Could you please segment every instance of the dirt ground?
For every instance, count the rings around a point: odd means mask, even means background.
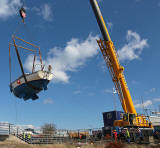
[[[160,148],[160,144],[159,146],[157,145],[158,146],[137,145],[133,144],[127,145],[108,145],[110,147],[107,147],[107,145],[108,144],[93,145],[95,144],[85,145],[78,146],[78,145],[62,144],[46,145],[32,145],[16,142],[0,142],[0,148],[156,148]]]
[[[0,142],[0,148],[160,148],[160,145],[143,145],[129,144],[115,143],[117,144],[113,143],[104,143],[88,144],[84,144],[80,143],[74,144],[56,144],[48,145],[50,144],[46,145],[33,145],[27,144],[19,139],[13,136],[10,137],[10,138],[2,142]]]

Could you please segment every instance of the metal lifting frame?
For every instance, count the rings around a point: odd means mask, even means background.
[[[36,53],[36,50],[29,49],[21,46],[16,45],[15,40],[16,37],[17,39],[22,41],[28,44],[29,44],[34,47],[39,49],[39,53],[41,65],[41,70],[43,70],[42,60],[41,56],[40,47],[37,46],[28,42],[26,42],[26,41],[15,36],[12,37],[13,43],[14,44],[9,43],[9,61],[10,67],[9,65],[10,69],[10,84],[11,82],[11,61],[10,46],[13,45],[14,45],[18,60],[18,62],[19,62],[22,73],[23,76],[26,84],[32,88],[38,91],[42,90],[41,89],[34,86],[28,83],[28,82],[25,75],[22,62],[21,61],[20,55],[19,54],[18,50],[17,46],[18,47],[31,51]],[[34,55],[33,63],[32,72],[33,74],[34,70],[35,64],[36,55]]]
[[[18,40],[22,40],[21,41],[26,43],[36,48],[38,48],[39,52],[40,59],[41,65],[42,70],[43,69],[43,65],[42,58],[41,54],[40,47],[31,43],[24,40],[16,36],[14,37],[18,39]]]
[[[41,66],[41,70],[43,70],[44,67],[43,66],[42,58],[41,54],[40,47],[31,43],[24,40],[14,35],[12,38],[13,40],[13,42],[15,42],[15,38],[21,41],[34,47],[34,48],[38,48],[39,55],[40,59]],[[32,70],[32,74],[34,71],[35,65],[36,55],[37,51],[35,49],[31,49],[21,46],[20,46],[15,43],[14,44],[10,43],[9,42],[9,47],[11,45],[24,49],[29,51],[34,52],[34,56]]]

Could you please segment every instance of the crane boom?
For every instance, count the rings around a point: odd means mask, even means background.
[[[100,29],[103,37],[103,39],[97,40],[97,42],[100,48],[107,66],[112,77],[115,87],[118,92],[122,106],[123,109],[125,113],[122,120],[115,120],[114,123],[115,126],[133,126],[148,127],[152,127],[151,122],[150,124],[144,115],[138,115],[134,106],[128,87],[123,73],[124,69],[125,68],[120,65],[118,58],[113,42],[112,42],[106,26],[102,15],[100,9],[96,0],[90,0],[90,3],[94,12],[95,15]]]
[[[116,54],[115,48],[112,42],[110,37],[106,26],[102,15],[99,7],[96,0],[90,0],[90,2],[92,6],[94,12],[99,26],[102,34],[103,38],[104,41],[100,40],[98,41],[98,45],[99,45],[108,68],[109,68],[110,72],[116,88],[118,91],[118,92],[122,106],[125,112],[133,113],[136,114],[136,111],[128,88],[123,72],[124,68],[121,66],[117,57],[117,52]]]
[[[96,0],[90,0],[91,5],[93,9],[95,15],[99,26],[102,34],[103,35],[103,39],[106,41],[111,41],[111,39],[106,26],[102,15],[99,7]]]

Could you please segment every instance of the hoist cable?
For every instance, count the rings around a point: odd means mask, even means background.
[[[10,79],[10,86],[11,84],[11,78],[12,74],[11,67],[11,47],[9,42],[9,67]]]
[[[15,102],[14,100],[15,112],[15,126],[17,123],[18,117],[17,104],[17,100],[14,96],[15,100],[14,98]]]
[[[36,46],[34,47],[38,48],[39,55],[40,59],[41,66],[41,70],[43,70],[44,66],[43,67],[42,57],[40,49],[40,47]],[[26,24],[24,24],[25,27],[27,31],[29,39],[30,39],[32,43],[33,39],[29,29],[28,28]],[[36,56],[36,55],[37,54],[33,55]]]

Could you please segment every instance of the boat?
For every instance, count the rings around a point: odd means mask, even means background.
[[[27,83],[26,83],[24,78],[23,75],[19,77],[19,78],[12,82],[11,82],[10,86],[11,92],[13,92],[15,96],[19,98],[24,98],[22,99],[27,100],[31,98],[33,100],[35,100],[39,98],[36,94],[43,90],[47,90],[47,86],[49,82],[53,79],[53,74],[49,71],[44,71],[40,70],[35,72],[34,72],[30,74],[28,73],[25,74],[26,80],[27,78]]]
[[[14,35],[12,39],[13,40],[13,44],[11,43],[9,43],[9,54],[10,72],[10,91],[17,97],[21,99],[23,98],[25,101],[31,98],[33,100],[40,98],[36,95],[43,90],[47,90],[47,86],[49,82],[53,79],[53,75],[51,71],[52,69],[51,65],[48,66],[48,70],[43,70],[45,69],[45,65],[43,65],[42,58],[40,50],[40,47],[37,46],[18,37]],[[30,51],[34,52],[33,64],[31,73],[25,73],[24,70],[20,55],[18,51],[18,48],[21,48]],[[11,81],[11,53],[10,55],[11,49],[11,45],[13,45],[15,49],[20,67],[22,73],[20,77],[13,81]],[[30,49],[27,47],[25,47],[17,45],[15,39],[16,39],[34,47],[35,49]],[[36,61],[37,53],[39,53],[40,65],[40,69],[35,68],[35,66],[39,63],[36,63]],[[38,50],[38,51],[36,50],[37,48]]]

